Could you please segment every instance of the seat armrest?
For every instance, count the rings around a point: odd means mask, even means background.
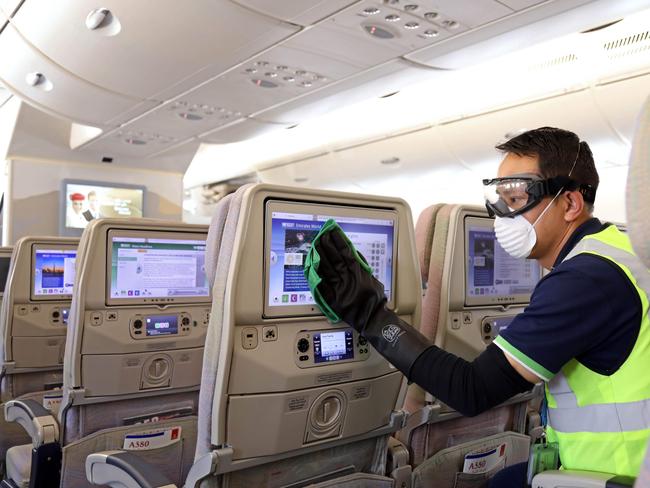
[[[59,441],[59,427],[58,422],[51,413],[35,400],[29,399],[25,400],[10,400],[5,405],[5,418],[7,422],[16,422],[22,426],[31,437],[34,448]]]
[[[107,485],[113,488],[177,488],[174,484],[154,467],[130,452],[126,451],[105,451],[89,455],[86,459],[86,477],[90,483],[98,485]]]
[[[635,479],[631,477],[618,476],[608,473],[604,473],[585,471],[579,471],[560,470],[556,471],[546,471],[534,476],[531,488],[630,488],[634,485]]]

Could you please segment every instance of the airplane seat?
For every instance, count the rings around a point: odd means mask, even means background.
[[[432,294],[427,294],[428,287],[432,246],[434,235],[437,214],[444,204],[434,204],[424,209],[418,217],[415,227],[415,241],[422,282],[422,317],[431,315],[428,311],[431,307],[431,302],[430,298]],[[418,410],[425,402],[425,393],[420,387],[415,384],[409,385],[404,407],[405,412],[410,412]],[[421,324],[425,322],[423,317]]]
[[[310,296],[303,272],[303,260],[315,235],[328,217],[336,218],[385,283],[392,304],[404,320],[415,323],[419,320],[421,288],[410,211],[402,200],[261,184],[239,189],[231,201],[218,259],[202,380],[199,427],[196,459],[185,486],[277,486],[346,487],[395,486],[395,480],[387,475],[389,436],[401,426],[405,414],[400,410],[406,391],[404,376],[373,350],[365,340],[344,323],[330,324],[320,313]],[[88,479],[97,484],[119,485],[115,480],[137,467],[126,462],[123,453],[103,452],[88,457],[86,466]],[[115,470],[116,456],[121,459],[122,469]]]
[[[495,274],[499,272],[495,265],[496,242],[492,222],[484,209],[459,205],[445,205],[437,209],[430,248],[423,252],[430,252],[426,291],[423,299],[420,331],[440,347],[471,361],[524,306],[542,271],[534,264],[520,264],[521,270],[532,274],[526,280],[526,294],[522,290],[514,296],[496,285]],[[413,474],[413,486],[454,485],[469,486],[488,476],[461,472],[464,458],[469,453],[487,450],[504,445],[505,462],[509,465],[527,460],[530,438],[525,435],[528,403],[535,396],[531,393],[519,396],[504,404],[472,418],[464,417],[411,384],[406,402],[409,415],[405,428],[398,433],[398,439],[409,448]],[[465,263],[477,256],[481,261],[481,270],[469,269]],[[503,250],[498,259],[507,259]]]
[[[648,189],[650,182],[650,96],[642,108],[637,122],[637,126],[631,149],[627,187],[627,195],[626,208],[628,232],[635,251],[646,266],[650,268],[650,233],[647,223],[650,200]]]
[[[631,154],[629,172],[627,183],[627,213],[630,238],[636,253],[646,266],[650,268],[650,228],[647,224],[647,215],[650,208],[650,199],[647,189],[650,184],[650,96],[646,101],[639,117],[637,130]],[[641,471],[635,484],[635,488],[650,488],[650,441],[649,441]]]
[[[30,442],[21,425],[5,421],[4,408],[8,401],[19,398],[29,398],[50,408],[57,405],[62,383],[62,363],[66,332],[66,323],[69,310],[74,274],[74,260],[78,239],[47,237],[26,237],[17,241],[12,255],[7,256],[7,248],[0,249],[0,268],[5,271],[1,277],[3,288],[2,307],[0,314],[0,412],[0,475],[4,473],[5,458],[8,448]],[[47,263],[60,264],[59,270],[47,270]]]
[[[195,455],[196,460],[210,451],[210,425],[209,420],[212,414],[212,399],[214,394],[218,363],[221,351],[221,345],[226,281],[229,273],[234,241],[242,203],[243,194],[251,185],[243,185],[239,189],[223,198],[218,204],[217,210],[211,221],[208,236],[208,246],[206,252],[206,270],[212,291],[213,304],[211,310],[210,323],[206,336],[201,381],[201,390],[199,400],[198,433]]]
[[[205,276],[205,245],[208,227],[147,219],[99,219],[90,223],[84,232],[79,249],[77,272],[64,360],[63,395],[58,421],[47,420],[58,435],[40,447],[50,449],[50,458],[60,456],[60,484],[67,487],[88,486],[83,464],[88,454],[104,449],[125,449],[155,465],[159,471],[175,481],[183,480],[192,463],[195,445],[199,386],[204,342],[209,318],[210,291]],[[28,461],[23,458],[29,452],[25,449],[8,458],[9,469],[18,474]],[[29,467],[38,479],[46,479],[45,473],[58,473],[58,465]],[[16,405],[29,413],[31,405]]]
[[[639,115],[631,149],[627,183],[626,208],[628,233],[633,247],[636,254],[646,267],[650,267],[650,228],[647,216],[650,209],[650,197],[647,189],[650,184],[650,96],[645,102]],[[595,488],[615,486],[633,486],[637,488],[650,488],[650,440],[636,481],[629,479],[621,480],[621,485],[614,485],[615,481],[620,478],[608,473],[581,472],[568,470],[543,472],[535,476],[533,480],[533,488],[550,488],[591,486]],[[647,294],[650,291],[645,286]]]

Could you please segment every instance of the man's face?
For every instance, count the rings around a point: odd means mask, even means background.
[[[535,227],[537,242],[528,258],[537,259],[545,255],[552,250],[562,237],[563,233],[566,228],[563,206],[556,200],[537,223]],[[540,171],[537,157],[521,156],[508,152],[499,167],[498,177],[502,177],[526,174],[534,174],[542,177]],[[542,199],[540,203],[521,215],[533,224],[553,199],[549,196]]]
[[[72,201],[72,207],[74,211],[76,214],[80,214],[82,211],[83,207],[83,203],[82,201],[74,200],[76,201]]]
[[[88,199],[88,204],[90,209],[94,211],[97,211],[97,197],[93,195],[91,195]]]

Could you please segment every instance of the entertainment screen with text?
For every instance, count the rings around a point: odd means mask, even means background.
[[[209,297],[210,291],[205,273],[205,240],[169,239],[162,239],[131,237],[112,237],[112,251],[110,297],[118,299],[172,298],[193,297]]]
[[[482,226],[470,226],[468,230],[467,283],[466,296],[476,298],[522,295],[531,294],[540,278],[540,266],[533,260],[512,258],[499,244],[494,231]]]
[[[283,212],[272,212],[272,227],[270,248],[268,306],[283,306],[310,305],[314,303],[303,269],[305,258],[315,237],[324,223],[330,218],[335,219],[356,248],[366,259],[373,271],[373,275],[384,284],[386,297],[390,300],[392,292],[394,231],[395,223],[390,219],[358,218],[308,214],[298,214]]]

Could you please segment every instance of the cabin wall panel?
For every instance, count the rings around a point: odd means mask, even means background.
[[[9,159],[8,163],[9,169],[9,186],[5,201],[3,243],[10,246],[19,238],[26,235],[58,235],[59,227],[59,206],[61,186],[64,179],[76,179],[98,181],[109,183],[127,183],[144,185],[146,190],[144,213],[146,217],[178,221],[182,220],[182,174],[124,168],[104,167],[93,164],[82,164],[74,162],[30,159]]]

